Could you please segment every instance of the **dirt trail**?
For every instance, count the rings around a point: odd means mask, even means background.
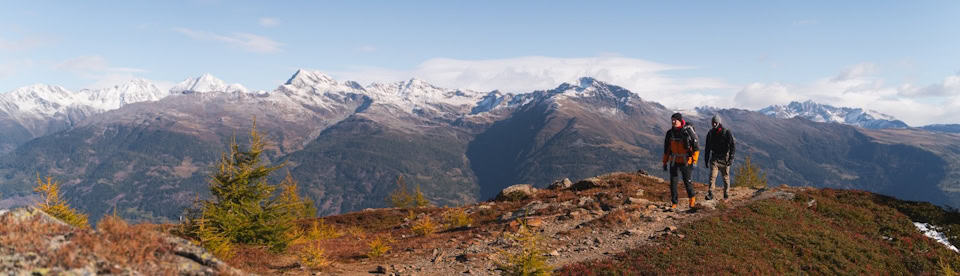
[[[542,189],[537,195],[542,197],[522,202],[517,208],[506,208],[497,222],[462,231],[441,234],[419,246],[398,249],[387,257],[375,260],[366,259],[351,263],[340,263],[320,273],[326,275],[366,275],[375,274],[396,275],[499,275],[496,265],[499,253],[514,246],[502,235],[515,227],[517,218],[524,219],[543,237],[549,264],[555,268],[570,264],[613,256],[628,249],[657,242],[656,237],[667,235],[681,235],[675,233],[676,227],[718,214],[718,209],[736,208],[754,199],[757,190],[739,187],[731,189],[730,199],[725,202],[721,199],[705,200],[706,188],[702,184],[696,185],[698,206],[691,210],[687,198],[680,198],[678,210],[670,210],[670,201],[657,200],[664,197],[668,184],[658,177],[622,173],[607,175],[605,179],[609,186],[577,191],[551,193]],[[500,210],[501,202],[485,202],[468,208],[468,213],[483,210]]]

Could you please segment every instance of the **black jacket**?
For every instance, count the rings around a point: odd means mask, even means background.
[[[706,136],[705,147],[705,161],[710,162],[715,160],[719,160],[728,163],[726,164],[733,163],[735,151],[735,140],[732,132],[728,129],[724,128],[722,123],[715,128],[711,129]]]

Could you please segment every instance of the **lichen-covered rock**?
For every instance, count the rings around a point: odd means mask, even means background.
[[[522,200],[530,197],[536,193],[537,189],[529,184],[517,184],[508,187],[502,190],[497,196],[497,200],[504,201],[511,201]]]

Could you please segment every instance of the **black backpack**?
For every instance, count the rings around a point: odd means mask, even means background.
[[[690,152],[699,151],[698,143],[698,137],[696,133],[693,125],[689,123],[686,123],[683,128],[684,132],[685,133],[687,137],[687,142],[688,144],[687,147]]]

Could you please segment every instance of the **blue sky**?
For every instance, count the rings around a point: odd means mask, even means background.
[[[133,78],[145,78],[165,86],[205,73],[254,89],[273,90],[299,68],[319,70],[341,80],[356,80],[362,83],[396,81],[417,77],[441,86],[481,90],[498,89],[515,92],[544,89],[587,75],[628,88],[645,98],[678,108],[706,105],[754,109],[768,105],[808,99],[832,104],[873,109],[902,119],[913,125],[932,123],[960,123],[960,1],[598,1],[286,1],[0,1],[0,92],[37,83],[57,84],[72,89],[105,87]]]

